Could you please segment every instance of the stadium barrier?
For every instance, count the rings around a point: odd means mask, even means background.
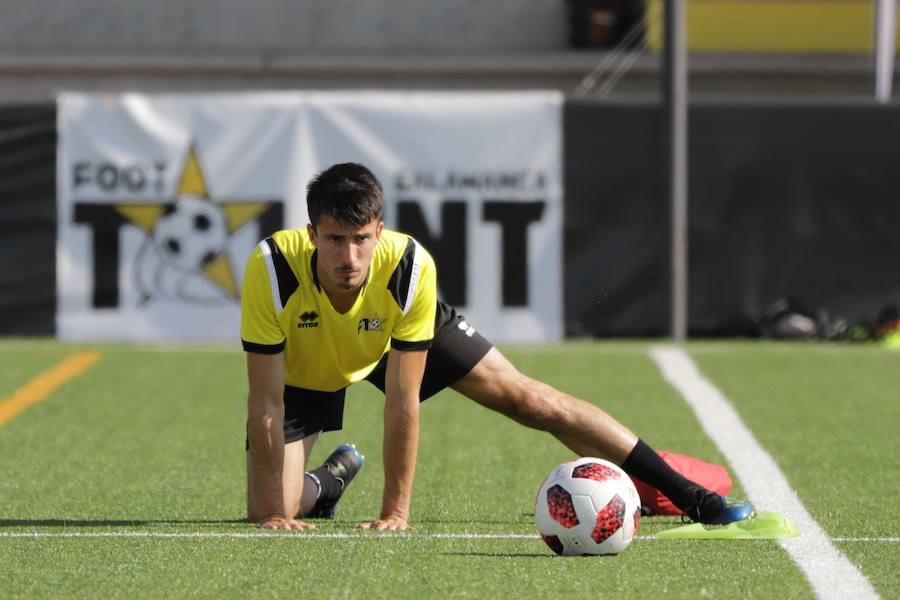
[[[867,105],[700,105],[690,108],[690,274],[689,329],[691,335],[738,335],[755,333],[755,321],[768,305],[780,297],[793,297],[852,322],[870,319],[887,299],[900,292],[900,202],[893,196],[900,187],[900,176],[891,151],[900,131],[900,109]],[[566,100],[562,110],[564,207],[563,230],[563,300],[566,335],[625,336],[664,335],[668,330],[668,206],[664,149],[665,122],[661,109],[645,105],[615,105]],[[56,334],[56,108],[48,105],[0,106],[0,321],[0,333],[20,335]],[[456,205],[442,208],[440,238],[430,229],[440,269],[458,280],[466,278],[452,252],[461,222]],[[422,229],[427,218],[415,206],[397,206],[406,229]]]
[[[54,333],[56,248],[56,181],[54,172],[56,156],[56,107],[50,104],[0,106],[0,333],[21,335],[45,335]]]

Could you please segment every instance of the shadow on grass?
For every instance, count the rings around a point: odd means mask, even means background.
[[[126,526],[173,525],[215,525],[250,524],[246,519],[190,519],[178,520],[174,519],[168,520],[116,520],[98,519],[94,520],[74,519],[0,519],[0,528],[11,527],[103,527]]]
[[[488,519],[475,519],[469,518],[447,519],[423,518],[417,518],[413,517],[412,524],[450,524],[473,525],[522,525],[521,521],[514,519],[498,519],[494,520]]]
[[[441,552],[440,555],[449,556],[481,557],[496,558],[525,558],[548,559],[559,558],[553,554],[537,552],[533,553],[522,553],[500,552],[493,553],[487,552],[470,552],[459,551],[455,552]]]

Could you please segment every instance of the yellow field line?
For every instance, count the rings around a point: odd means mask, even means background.
[[[29,407],[45,399],[68,381],[86,371],[99,361],[101,357],[100,353],[91,351],[84,351],[70,355],[52,368],[35,377],[14,393],[10,397],[0,400],[0,427],[10,421]]]

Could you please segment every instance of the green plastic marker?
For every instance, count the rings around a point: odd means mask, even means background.
[[[891,349],[900,350],[900,331],[895,331],[882,337],[879,343],[883,347]]]
[[[699,523],[695,523],[659,532],[655,536],[661,539],[784,539],[799,536],[799,529],[783,515],[776,512],[764,512],[745,520],[731,523],[723,526],[705,526]]]

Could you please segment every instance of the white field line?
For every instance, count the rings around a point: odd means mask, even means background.
[[[0,538],[177,538],[197,539],[209,538],[213,539],[232,538],[238,539],[255,538],[291,538],[296,540],[325,539],[377,540],[382,539],[523,539],[539,540],[539,536],[535,534],[498,534],[452,533],[448,534],[432,533],[402,532],[329,533],[260,531],[234,532],[173,532],[132,530],[134,531],[96,531],[92,532],[76,531],[28,531],[0,532]],[[830,541],[839,542],[894,543],[900,542],[899,537],[834,537]],[[635,537],[639,541],[657,541],[661,539],[651,535]]]
[[[818,597],[832,599],[859,598],[878,598],[878,594],[866,578],[831,542],[823,530],[808,512],[773,459],[762,447],[721,392],[701,374],[689,356],[680,348],[669,346],[657,346],[650,349],[650,355],[660,369],[665,379],[683,396],[694,412],[706,434],[713,440],[731,465],[756,510],[770,510],[784,513],[800,530],[800,537],[782,540],[780,544],[804,573]]]
[[[395,539],[415,539],[419,538],[438,539],[540,539],[536,534],[420,534],[413,532],[384,532],[346,533],[317,533],[294,531],[207,532],[120,531],[71,532],[0,532],[0,538],[64,538],[68,537],[79,538],[210,538],[214,539],[227,538],[288,538],[297,540],[320,539],[341,539],[364,540]]]

